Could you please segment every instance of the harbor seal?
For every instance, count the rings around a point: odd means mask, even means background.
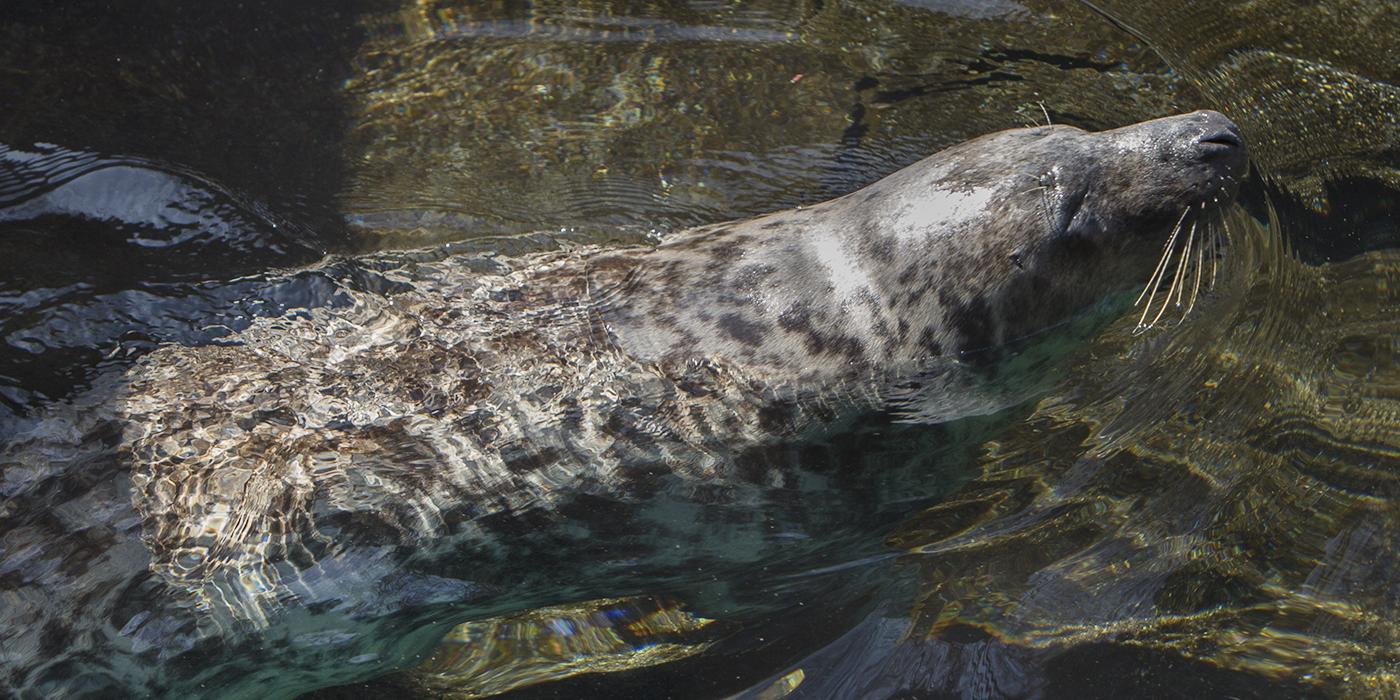
[[[898,400],[914,401],[926,420],[985,412],[998,406],[977,388],[996,384],[999,349],[1063,323],[1112,292],[1149,280],[1153,299],[1173,268],[1171,287],[1205,259],[1193,223],[1230,195],[1246,161],[1235,126],[1217,112],[1199,112],[1096,133],[1059,125],[1007,131],[964,142],[832,202],[679,233],[656,246],[568,250],[511,260],[416,253],[333,261],[277,278],[333,287],[326,304],[265,317],[217,345],[164,347],[21,430],[4,451],[0,625],[13,632],[0,657],[0,687],[17,696],[256,694],[286,695],[392,668],[441,626],[541,601],[543,585],[582,591],[587,580],[638,589],[686,543],[704,540],[706,520],[632,506],[657,499],[742,503],[755,493],[786,488],[798,478],[783,461],[746,459],[750,451],[839,426]],[[569,571],[562,580],[519,564],[542,555]]]

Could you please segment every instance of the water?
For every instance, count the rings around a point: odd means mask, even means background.
[[[291,624],[285,641],[232,658],[167,653],[191,631],[150,615],[151,584],[139,578],[84,605],[110,612],[110,624],[195,693],[337,696],[692,697],[1122,696],[1134,693],[1187,697],[1396,695],[1396,467],[1400,466],[1397,327],[1400,66],[1391,54],[1400,19],[1389,2],[1197,4],[1105,2],[406,3],[350,3],[248,3],[222,8],[158,2],[117,15],[102,3],[13,3],[0,10],[0,271],[0,429],[16,435],[65,402],[100,401],[113,378],[160,344],[218,345],[283,316],[393,293],[448,252],[491,259],[575,242],[627,244],[691,226],[827,199],[967,137],[1046,119],[1097,129],[1200,107],[1220,108],[1245,129],[1257,171],[1228,220],[1234,235],[1220,283],[1186,324],[1140,334],[1130,314],[1072,353],[1039,399],[988,418],[926,426],[875,417],[826,442],[785,444],[748,459],[801,477],[747,499],[663,491],[630,507],[585,498],[563,510],[594,529],[553,520],[522,528],[508,557],[482,551],[398,586],[380,602],[413,609],[359,630],[318,629],[314,618]],[[52,474],[53,463],[5,464],[0,531],[0,612],[10,624],[44,585],[79,585],[150,566],[124,478],[103,464]],[[83,642],[47,628],[18,634],[10,644],[62,660],[49,675],[75,677],[93,660],[64,656]],[[29,544],[60,540],[66,561],[34,560]],[[660,541],[674,556],[637,558]],[[326,254],[374,256],[315,264]]]

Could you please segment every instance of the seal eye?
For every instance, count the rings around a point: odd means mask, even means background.
[[[1060,166],[1056,165],[1040,177],[1041,209],[1047,227],[1053,236],[1069,235],[1088,192],[1079,184],[1080,178],[1065,178]]]
[[[1041,212],[1048,230],[1055,235],[1064,233],[1070,221],[1072,213],[1067,206],[1067,195],[1060,181],[1059,165],[1039,177],[1040,206]]]
[[[1021,254],[1018,252],[1010,254],[1009,259],[1012,264],[1018,269],[1024,269],[1024,267]]]

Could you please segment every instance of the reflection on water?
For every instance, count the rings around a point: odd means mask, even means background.
[[[695,616],[678,607],[674,600],[640,598],[590,601],[572,605],[540,608],[519,614],[458,625],[444,637],[432,655],[409,674],[413,681],[434,696],[457,698],[489,697],[518,687],[588,673],[615,672],[673,662],[702,652],[710,645],[703,641],[705,630],[714,621]]]
[[[393,571],[350,616],[373,624],[336,628],[319,615],[388,559],[370,555],[340,570],[282,567],[305,586],[314,614],[291,613],[283,637],[210,655],[200,618],[154,604],[165,592],[144,573],[181,560],[148,552],[121,461],[57,452],[0,467],[0,620],[16,631],[4,653],[52,658],[35,687],[99,688],[80,679],[109,662],[76,627],[37,627],[30,613],[72,591],[92,591],[68,612],[122,643],[133,675],[158,667],[169,687],[209,695],[319,693],[539,697],[896,697],[1400,695],[1396,481],[1400,460],[1400,322],[1398,66],[1391,55],[1400,17],[1392,2],[1236,3],[902,0],[719,2],[421,2],[247,3],[240,17],[171,1],[111,19],[126,31],[95,31],[103,6],[19,4],[0,10],[0,93],[11,107],[0,119],[0,429],[10,436],[72,432],[99,409],[122,371],[159,344],[220,345],[257,324],[411,289],[453,252],[474,272],[497,271],[492,255],[646,240],[674,229],[831,198],[973,134],[1049,119],[1097,129],[1200,106],[1221,109],[1243,126],[1259,171],[1228,218],[1232,233],[1223,278],[1184,325],[1139,334],[1126,316],[1077,353],[1042,401],[986,420],[918,427],[876,417],[829,443],[786,445],[748,455],[753,469],[786,468],[803,478],[747,499],[662,497],[626,506],[583,498],[563,510],[590,527],[522,519],[511,548],[472,550],[439,574]],[[310,264],[325,251],[380,250],[376,257]],[[398,346],[390,314],[360,324]],[[297,486],[289,481],[246,492],[249,504]]]
[[[546,2],[500,8],[448,2],[419,3],[365,20],[370,31],[347,87],[354,123],[345,147],[355,167],[342,202],[376,246],[501,231],[603,224],[670,229],[770,211],[840,195],[945,146],[983,133],[1043,120],[1038,102],[1087,126],[1119,125],[1123,115],[1169,113],[1171,76],[1159,74],[1157,59],[1139,49],[1124,48],[1111,30],[1088,38],[1069,32],[1068,20],[1008,3],[829,3],[801,2],[694,3],[686,7]],[[441,212],[429,223],[384,214],[403,211]],[[1058,40],[1044,52],[1026,50],[1049,35]]]
[[[0,144],[0,243],[7,254],[0,257],[0,333],[9,351],[0,355],[0,405],[19,411],[43,397],[58,397],[73,387],[75,363],[122,361],[165,341],[199,342],[242,328],[257,302],[248,298],[250,285],[224,282],[272,266],[313,262],[321,253],[319,244],[306,228],[197,174],[139,158],[111,157],[44,144],[21,150]],[[309,299],[286,299],[294,306],[313,302]]]
[[[920,634],[934,635],[964,623],[1032,648],[1106,641],[1168,651],[1281,680],[1304,679],[1367,694],[1395,694],[1395,470],[1399,465],[1394,358],[1397,256],[1386,251],[1322,269],[1295,269],[1285,278],[1258,282],[1262,288],[1282,283],[1316,317],[1240,308],[1210,337],[1209,349],[1135,347],[1123,327],[1094,343],[1100,357],[1127,357],[1143,366],[1129,387],[1085,364],[1071,381],[1076,393],[1047,398],[1033,415],[993,443],[976,485],[908,522],[892,543],[909,548],[926,584],[917,616]],[[1143,403],[1165,398],[1180,409],[1143,420]],[[1260,331],[1292,342],[1261,347],[1256,341]]]

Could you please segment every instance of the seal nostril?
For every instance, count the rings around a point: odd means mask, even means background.
[[[1211,144],[1233,148],[1239,148],[1243,146],[1243,143],[1239,136],[1230,131],[1217,131],[1204,134],[1197,141],[1202,144]]]

